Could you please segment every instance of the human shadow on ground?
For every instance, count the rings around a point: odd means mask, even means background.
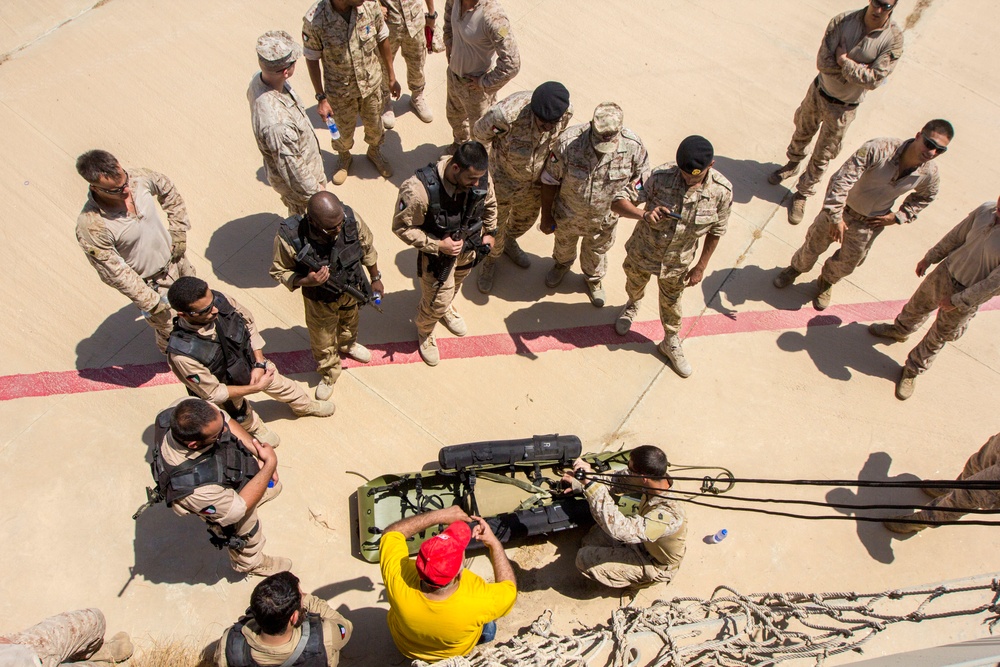
[[[349,667],[353,665],[363,666],[372,665],[402,665],[411,663],[396,648],[387,624],[387,609],[380,607],[349,608],[345,605],[340,605],[336,610],[352,622],[353,628],[351,640],[342,650],[340,664]],[[380,595],[380,600],[384,600],[384,588]]]
[[[531,359],[537,359],[538,355],[531,350],[531,342],[541,339],[554,339],[558,344],[567,348],[605,347],[611,351],[653,341],[644,335],[634,330],[622,337],[616,333],[613,325],[619,310],[619,305],[609,305],[599,309],[591,304],[585,294],[581,294],[582,302],[570,304],[540,301],[510,314],[505,320],[505,326],[514,342],[515,354]],[[650,355],[656,350],[654,344],[649,350]]]
[[[714,167],[733,184],[733,203],[745,204],[756,198],[775,204],[780,204],[787,194],[788,190],[780,185],[772,186],[767,181],[768,175],[782,165],[774,163],[762,163],[748,159],[735,159],[716,154]]]
[[[868,332],[867,326],[855,322],[842,327],[840,318],[833,315],[816,315],[806,325],[805,334],[795,331],[786,331],[779,335],[776,342],[779,348],[787,352],[807,352],[819,371],[835,380],[848,381],[853,377],[852,371],[878,378],[894,381],[898,375],[899,365],[895,360],[873,347],[874,339]]]
[[[134,305],[128,304],[105,319],[92,334],[78,343],[76,349],[76,367],[80,376],[84,379],[127,387],[139,387],[159,373],[168,370],[163,357],[156,349],[154,332],[145,322]],[[147,345],[147,353],[138,355],[126,365],[107,366],[109,360],[113,358],[137,336]]]
[[[585,526],[574,529],[527,539],[516,546],[529,548],[519,549],[511,561],[517,579],[519,591],[527,592],[546,591],[551,590],[566,597],[577,600],[587,600],[596,598],[617,596],[620,592],[605,587],[584,577],[575,566],[575,560],[581,541],[591,526]],[[539,567],[523,566],[515,560],[519,554],[526,554],[534,547],[546,542],[555,545],[556,551],[546,564]]]
[[[329,601],[349,591],[358,591],[371,592],[376,590],[375,584],[370,577],[364,576],[360,576],[353,579],[333,583],[322,586],[313,591],[312,595],[320,598]]]
[[[271,187],[268,179],[265,166],[261,165],[257,170],[255,175],[258,181],[269,187]]]
[[[505,256],[501,256],[496,265],[494,282],[494,286],[489,295],[481,293],[478,289],[478,278],[482,263],[474,269],[463,285],[462,294],[469,301],[477,305],[486,306],[492,298],[512,302],[523,302],[534,303],[539,302],[554,294],[578,294],[589,306],[584,277],[578,270],[568,272],[561,283],[556,288],[549,288],[544,281],[545,276],[554,263],[551,257],[539,257],[527,253],[532,261],[531,267],[524,269],[517,266]]]
[[[784,267],[765,268],[751,265],[741,267],[720,269],[711,273],[702,280],[701,287],[706,305],[710,308],[732,319],[736,319],[739,307],[748,303],[764,303],[774,309],[793,311],[801,310],[805,305],[810,303],[816,291],[816,282],[806,277],[800,278],[798,283],[783,289],[775,288],[772,282]],[[723,304],[722,296],[736,309],[730,308]]]
[[[213,273],[237,287],[246,288],[273,287],[277,285],[268,272],[272,262],[274,237],[283,217],[271,212],[261,212],[235,219],[223,224],[213,232],[205,252],[205,257],[212,265]]]
[[[858,487],[856,491],[843,487],[833,489],[826,494],[826,501],[830,503],[864,505],[906,504],[907,500],[915,501],[917,506],[925,504],[918,496],[923,496],[918,490],[901,488]],[[856,523],[858,537],[872,558],[887,565],[895,560],[892,545],[893,534],[888,531],[878,522],[860,522]],[[889,472],[892,462],[891,456],[885,452],[872,452],[857,476],[860,481],[917,482],[919,478],[909,473],[904,473],[890,477]],[[907,513],[907,510],[863,510],[861,515],[866,516],[884,518]],[[839,513],[849,516],[858,516],[858,512],[845,508],[835,508]]]

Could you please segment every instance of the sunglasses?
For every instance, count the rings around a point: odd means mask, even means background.
[[[214,436],[197,442],[197,446],[192,448],[197,450],[206,448],[213,445],[217,444],[230,430],[228,423],[224,418],[223,423],[219,432]]]
[[[97,186],[90,186],[95,189],[107,194],[114,195],[124,194],[123,193],[125,189],[129,184],[129,177],[127,171],[125,174],[125,179],[124,183],[120,186],[115,188],[105,188]]]
[[[209,305],[202,309],[194,311],[188,311],[188,315],[198,317],[206,315],[210,313],[214,307],[214,302],[215,296],[214,291],[209,290],[212,297],[212,301]]]
[[[888,2],[884,2],[877,0],[870,0],[871,6],[879,10],[886,11],[886,12],[890,11],[894,8],[895,4]]]
[[[938,144],[926,136],[922,134],[921,137],[924,144],[927,149],[936,151],[939,154],[945,153],[947,150],[947,146],[942,146]]]

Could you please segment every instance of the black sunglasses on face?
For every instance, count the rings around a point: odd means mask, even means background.
[[[123,194],[125,189],[129,184],[129,178],[127,172],[125,174],[125,179],[124,183],[120,186],[115,188],[105,188],[97,186],[92,185],[91,187],[104,193],[112,195],[116,195]]]
[[[875,8],[884,11],[890,11],[894,8],[894,4],[889,2],[884,2],[877,0],[870,0],[870,4]]]
[[[947,151],[947,147],[938,144],[926,136],[922,134],[921,137],[924,144],[927,149],[936,151],[939,154],[943,153]]]
[[[188,315],[197,317],[202,316],[209,314],[214,307],[214,300],[215,296],[214,291],[209,290],[212,297],[212,301],[209,305],[202,309],[195,311],[188,311]]]

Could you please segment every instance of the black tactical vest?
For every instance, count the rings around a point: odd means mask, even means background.
[[[169,430],[173,408],[168,408],[157,415],[154,430],[151,469],[154,480],[168,507],[193,493],[199,487],[214,484],[239,491],[260,471],[259,465],[249,450],[230,431],[224,434],[209,452],[195,459],[190,459],[176,466],[170,466],[164,461],[161,450],[164,439]]]
[[[238,386],[250,385],[251,374],[255,360],[250,340],[250,333],[243,318],[223,295],[216,291],[213,303],[218,310],[218,315],[215,321],[216,339],[212,340],[180,327],[177,322],[178,318],[174,318],[174,327],[168,340],[167,353],[190,357],[205,365],[214,376],[223,384]]]
[[[448,195],[441,182],[436,165],[431,164],[416,171],[418,178],[424,186],[428,196],[428,205],[421,229],[434,238],[439,239],[450,237],[464,229],[468,232],[476,233],[481,229],[486,197],[488,190],[488,174],[484,174],[475,188],[461,193],[457,193],[454,197]]]
[[[322,619],[318,614],[306,613],[306,621],[302,625],[302,636],[296,652],[304,641],[304,647],[299,656],[294,662],[290,663],[291,667],[329,667],[324,644]],[[227,664],[231,667],[261,667],[251,658],[251,650],[242,630],[243,626],[253,617],[249,613],[233,625],[227,637],[225,651]]]
[[[358,225],[352,210],[349,206],[343,205],[345,219],[337,238],[332,242],[319,242],[307,237],[309,225],[307,216],[297,216],[283,222],[278,233],[297,253],[295,272],[304,275],[324,266],[329,266],[330,278],[321,286],[306,286],[301,288],[305,298],[325,303],[336,302],[346,291],[364,306],[372,297],[372,289],[362,263],[364,250],[360,242]],[[311,248],[302,254],[307,245]]]

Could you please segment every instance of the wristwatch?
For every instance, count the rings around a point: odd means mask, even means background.
[[[438,17],[438,13],[436,10],[433,14],[427,13],[425,13],[425,18],[434,20]]]
[[[258,369],[267,369],[267,363],[265,362],[256,362],[253,364],[253,368]]]
[[[322,101],[327,99],[327,96],[324,91],[319,93],[316,93],[315,98],[318,101]]]
[[[380,270],[378,273],[373,276],[371,276],[371,282],[377,282],[381,280],[382,278],[382,274]]]

